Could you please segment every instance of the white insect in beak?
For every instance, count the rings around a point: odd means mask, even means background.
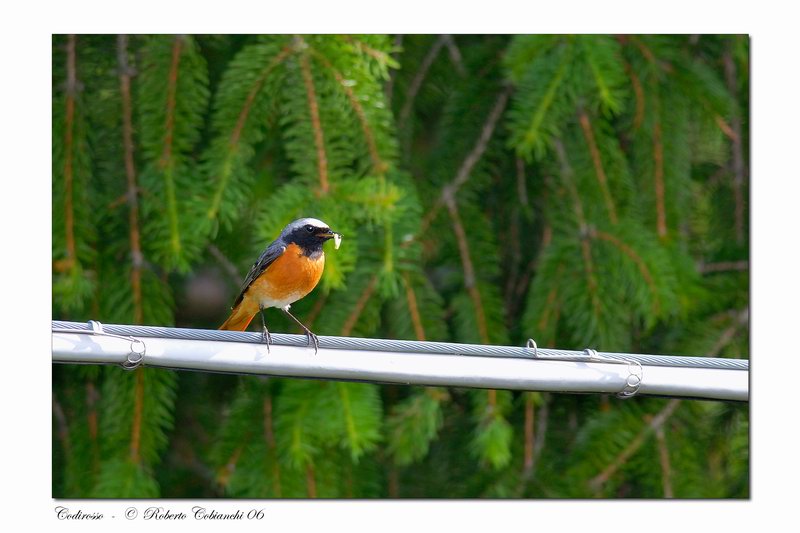
[[[339,248],[341,243],[342,237],[339,233],[334,233],[333,240],[334,238],[334,248],[337,249]]]

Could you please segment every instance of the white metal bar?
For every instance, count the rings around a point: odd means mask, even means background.
[[[618,393],[624,389],[629,373],[628,365],[597,362],[582,362],[504,357],[495,357],[320,348],[316,355],[312,348],[273,344],[268,352],[266,345],[257,343],[140,337],[146,346],[144,365],[151,367],[279,376],[411,384],[544,391],[596,393]],[[743,370],[654,366],[643,365],[643,378],[638,393],[643,394],[744,401],[748,399],[748,372]],[[64,363],[124,363],[131,352],[131,342],[121,338],[107,337],[77,332],[54,332],[52,345],[53,361]]]
[[[592,360],[587,356],[589,350],[580,351],[528,346],[506,346],[442,342],[329,336],[318,336],[320,347],[339,350],[365,350],[385,352],[416,353],[474,356],[537,358],[574,361],[573,362]],[[254,343],[261,342],[261,333],[247,332],[116,324],[104,324],[94,321],[88,323],[53,321],[53,332],[89,331],[97,334],[141,338],[156,337],[170,339]],[[749,360],[739,359],[677,355],[666,355],[595,352],[594,362],[602,362],[602,358],[612,358],[616,360],[635,361],[647,366],[680,366],[698,368],[716,368],[749,371]],[[294,346],[306,346],[308,342],[306,335],[271,333],[272,344]]]

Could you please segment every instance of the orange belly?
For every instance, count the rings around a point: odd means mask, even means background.
[[[324,252],[316,260],[303,255],[301,248],[295,244],[289,244],[284,253],[271,264],[250,286],[245,294],[245,298],[253,299],[263,307],[285,307],[302,298],[314,289],[321,277],[324,267]]]

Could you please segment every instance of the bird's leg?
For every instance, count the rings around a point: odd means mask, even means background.
[[[266,343],[268,351],[270,351],[271,336],[267,328],[264,313],[264,307],[259,304],[259,310],[261,318],[263,330],[262,328],[262,342]]]
[[[305,332],[308,339],[308,345],[310,346],[313,344],[315,351],[315,355],[318,351],[319,345],[318,337],[307,327],[301,322],[293,315],[289,311],[289,305],[281,309],[299,325]]]

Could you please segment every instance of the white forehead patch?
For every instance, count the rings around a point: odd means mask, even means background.
[[[315,227],[322,228],[326,228],[329,226],[322,221],[318,219],[312,218],[302,218],[292,222],[285,227],[283,231],[288,232],[293,230],[307,225],[311,225]]]

